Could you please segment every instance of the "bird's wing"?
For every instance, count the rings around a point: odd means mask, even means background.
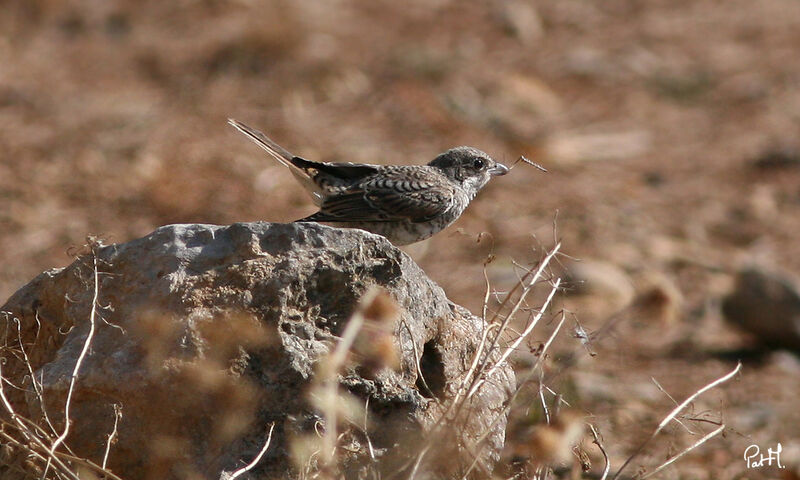
[[[452,186],[443,182],[409,179],[402,175],[386,174],[364,183],[357,187],[341,194],[329,196],[323,202],[318,213],[308,218],[310,220],[331,222],[372,221],[376,222],[397,221],[409,221],[413,223],[426,222],[442,214],[451,207],[455,193]]]
[[[339,163],[319,162],[307,160],[300,157],[295,157],[290,160],[294,166],[302,169],[313,178],[320,174],[329,176],[333,181],[344,180],[349,181],[362,179],[379,171],[380,167],[376,165],[353,163]]]
[[[319,186],[309,176],[304,169],[293,163],[300,157],[296,157],[272,140],[260,131],[234,119],[228,119],[228,123],[245,135],[268,153],[280,163],[288,168],[296,179],[300,182],[309,193],[316,205],[321,205],[324,195]]]

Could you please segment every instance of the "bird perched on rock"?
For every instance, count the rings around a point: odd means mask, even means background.
[[[324,222],[344,227],[357,228],[384,236],[396,245],[406,245],[426,239],[442,230],[458,219],[470,202],[493,176],[505,175],[509,170],[506,166],[493,160],[488,154],[471,147],[457,147],[444,152],[426,165],[381,165],[317,162],[304,159],[293,155],[259,131],[230,118],[229,123],[252,140],[288,169],[311,195],[319,211],[296,222]]]

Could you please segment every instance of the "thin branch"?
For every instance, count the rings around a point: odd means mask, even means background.
[[[553,331],[548,339],[539,353],[539,359],[544,359],[548,350],[551,345],[565,322],[566,318],[565,314],[562,310],[562,315],[561,319],[556,327]],[[537,366],[540,366],[541,371],[541,365],[540,361],[537,361]],[[556,289],[557,285],[552,288]],[[555,393],[554,391],[550,393]]]
[[[19,420],[24,418],[15,412],[8,401],[0,383],[0,397],[4,406],[11,416],[17,423],[17,427],[29,443],[23,444],[0,428],[0,436],[6,439],[8,443],[14,444],[18,446],[28,454],[39,459],[43,462],[52,460],[61,474],[73,480],[80,480],[76,474],[69,470],[69,467],[56,456],[50,456],[48,446],[24,424]],[[34,447],[42,448],[44,454],[37,452]],[[6,425],[11,425],[5,422],[1,422]],[[0,372],[0,377],[2,376],[2,372]],[[1,366],[3,361],[0,361]]]
[[[31,362],[26,352],[22,338],[21,329],[21,322],[18,318],[14,317],[14,320],[17,325],[17,335],[20,348],[24,358],[24,362],[28,370],[34,390],[38,400],[40,403],[43,416],[53,435],[56,435],[56,430],[47,413],[45,403],[43,392],[41,385],[41,381],[37,381]],[[35,314],[35,317],[38,323],[38,310]],[[37,339],[38,337],[38,330],[37,332]]]
[[[598,446],[604,458],[604,467],[602,476],[599,480],[606,480],[607,477],[610,470],[610,463],[608,455],[605,449],[599,439],[596,429],[593,424],[587,424],[589,427],[594,439],[593,443]]]
[[[689,447],[677,455],[669,459],[653,471],[639,478],[643,479],[641,480],[651,477],[679,459],[715,436],[724,430],[725,426],[724,424],[713,431],[706,435]]]
[[[59,452],[55,452],[56,457],[75,463],[83,465],[95,471],[102,476],[106,476],[108,480],[123,480],[123,479],[104,468],[87,459],[78,457],[65,453]]]
[[[482,377],[468,392],[467,397],[472,397],[484,382],[484,378],[492,375],[500,366],[516,349],[528,336],[536,326],[551,302],[561,282],[561,278],[557,278],[547,298],[539,311],[525,329],[509,347],[505,351],[501,356]],[[563,319],[559,326],[563,324]],[[522,301],[520,300],[517,305]]]
[[[540,378],[538,393],[542,407],[545,418],[545,424],[551,424],[551,419],[549,410],[547,406],[546,400],[544,396],[544,390],[542,387],[543,384]]]
[[[112,432],[110,434],[107,441],[103,459],[102,464],[102,468],[106,469],[108,457],[109,457],[111,447],[113,440],[117,433],[118,423],[122,415],[122,406],[118,404],[113,405],[115,418]]]
[[[525,298],[538,280],[551,259],[561,246],[557,244],[553,250],[540,262],[539,266],[535,271],[531,269],[524,275],[522,280],[514,286],[501,304],[498,310],[483,330],[482,336],[469,369],[462,377],[461,383],[447,409],[430,429],[428,438],[422,451],[426,453],[438,431],[455,410],[454,418],[464,405],[464,399],[470,395],[463,394],[469,384],[473,385],[482,377],[481,373],[486,367],[486,363],[480,363],[485,354],[492,351],[498,343],[503,331],[507,327],[514,315],[519,309]],[[493,335],[491,344],[487,349],[488,336],[497,324],[495,322],[500,316],[499,312],[511,301],[512,296],[520,286],[524,289],[512,308],[511,312],[498,327],[497,333]],[[479,380],[482,385],[483,380]]]
[[[366,439],[371,460],[374,462],[376,459],[375,454],[372,443],[369,436],[368,425],[369,403],[370,397],[367,397],[365,402],[364,415],[364,434]]]
[[[47,461],[47,457],[44,456],[47,452],[45,447],[45,454],[42,454],[33,448],[31,444],[22,443],[16,438],[10,435],[4,431],[0,430],[0,438],[4,439],[8,445],[13,445],[24,451],[29,458],[32,457],[37,459],[43,463]],[[77,476],[70,476],[71,473],[62,462],[59,467],[60,469],[62,464],[66,472],[66,475],[74,480],[77,479]],[[29,474],[30,472],[20,470],[24,473]]]
[[[65,404],[64,417],[64,429],[60,436],[56,439],[50,448],[50,454],[52,455],[58,447],[66,438],[69,432],[71,422],[70,415],[70,409],[71,401],[80,368],[85,357],[88,351],[95,332],[96,324],[96,307],[98,302],[99,292],[99,282],[97,264],[97,252],[92,248],[94,287],[93,297],[89,319],[90,324],[89,331],[80,354],[77,360],[70,379],[70,383]]]
[[[34,453],[44,461],[44,456],[37,453],[33,450],[30,444],[34,444],[42,448],[48,453],[47,462],[54,461],[57,467],[61,470],[64,475],[69,477],[73,480],[79,480],[77,476],[60,460],[52,455],[48,450],[41,438],[32,431],[29,428],[23,421],[24,417],[17,414],[7,397],[4,390],[2,381],[0,381],[0,400],[13,421],[17,424],[17,428],[29,443],[28,445],[23,445],[23,448],[30,453]],[[2,372],[2,366],[4,359],[0,358],[0,379],[4,379]]]
[[[497,336],[495,336],[489,350],[492,350],[496,345],[501,334],[505,329],[524,303],[525,299],[532,289],[535,284],[539,281],[545,269],[549,264],[552,258],[556,255],[559,250],[561,245],[559,243],[550,251],[540,263],[536,271],[530,270],[523,277],[524,281],[518,282],[512,289],[501,306],[501,309],[510,300],[512,296],[519,287],[523,288],[522,292],[512,308],[502,323]],[[496,314],[489,323],[493,323],[500,314]]]
[[[651,376],[651,380],[663,394],[664,393],[677,407],[678,403],[666,390],[657,380],[657,379]],[[696,435],[697,433],[693,431],[679,419],[678,418],[674,419],[691,435]]]
[[[490,320],[484,318],[484,326],[478,347],[473,355],[470,367],[463,376],[453,398],[449,400],[447,409],[441,414],[433,426],[429,429],[429,433],[415,460],[409,459],[407,466],[414,465],[409,479],[414,477],[424,457],[439,437],[438,433],[446,424],[447,420],[457,418],[471,396],[475,394],[486,381],[519,345],[533,329],[530,324],[526,332],[516,334],[523,339],[517,341],[503,354],[498,362],[489,362],[489,355],[495,350],[514,317],[526,304],[526,298],[540,280],[550,262],[560,249],[560,242],[541,260],[536,268],[526,269],[526,272],[508,293]],[[503,409],[502,413],[493,421],[477,444],[482,449],[485,445],[485,439],[491,429],[510,408],[510,401]],[[543,314],[558,288],[559,279],[548,297],[548,301],[530,322],[534,325]],[[510,311],[507,315],[500,315],[507,306]],[[470,470],[476,468],[476,462],[472,463]],[[515,293],[521,289],[515,300]],[[484,307],[484,315],[489,312]],[[405,469],[403,466],[396,474]],[[487,285],[487,293],[491,287]],[[484,303],[488,302],[484,295]]]
[[[261,450],[255,458],[247,465],[239,469],[232,473],[228,480],[233,480],[238,477],[242,475],[256,466],[270,446],[273,431],[275,424],[274,421],[270,427],[267,439],[264,445]]]
[[[515,391],[506,403],[504,408],[495,418],[485,430],[475,443],[479,445],[479,449],[474,457],[475,458],[463,477],[466,478],[469,474],[475,468],[478,456],[486,445],[485,440],[492,431],[493,426],[502,419],[508,418],[506,416],[510,410],[517,395],[521,390],[523,386],[531,380],[534,372],[532,371],[525,380],[519,383]],[[544,358],[550,346],[565,322],[566,317],[563,311],[562,316],[560,321],[548,339],[543,347],[539,358]],[[540,389],[539,391],[545,412],[547,412],[546,404],[543,395],[543,391],[541,388],[542,383],[540,381]],[[534,368],[538,366],[542,372],[541,363],[537,362],[537,364]],[[549,392],[554,393],[550,389],[545,387]]]
[[[666,425],[682,410],[699,396],[711,389],[725,382],[737,374],[742,367],[742,363],[738,362],[737,366],[730,372],[724,376],[717,379],[695,392],[669,413],[661,422],[651,436],[644,441],[637,449],[623,464],[612,479],[615,480],[632,460],[639,455],[650,441],[657,436]]]
[[[421,381],[424,387],[431,396],[433,396],[433,392],[427,383],[422,373],[420,364],[419,360],[421,357],[418,353],[414,337],[412,331],[410,327],[401,316],[400,321],[401,325],[405,327],[409,335],[414,361],[415,367],[418,377]]]
[[[488,305],[491,294],[491,284],[488,276],[487,267],[487,263],[484,263],[483,269],[483,273],[486,286],[485,292],[482,309],[482,318],[484,322],[484,327],[487,319]]]

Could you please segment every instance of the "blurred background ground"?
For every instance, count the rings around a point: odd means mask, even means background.
[[[551,170],[546,174],[519,163],[510,175],[494,180],[453,228],[408,251],[454,301],[480,312],[484,288],[483,259],[491,252],[498,258],[487,269],[494,286],[502,291],[515,281],[511,258],[526,264],[540,257],[535,248],[552,245],[554,220],[564,251],[601,279],[600,292],[562,301],[591,332],[653,284],[662,307],[624,310],[612,334],[592,345],[598,356],[585,358],[552,381],[581,412],[594,414],[616,467],[675,404],[652,383],[653,376],[677,401],[745,359],[741,376],[696,404],[695,411],[723,412],[728,431],[665,472],[662,478],[785,478],[800,465],[800,359],[788,352],[748,353],[752,339],[722,322],[719,306],[737,268],[754,262],[800,273],[800,59],[800,3],[791,0],[671,1],[588,0],[459,2],[452,0],[294,2],[286,0],[192,1],[25,0],[3,2],[0,12],[0,299],[8,296],[42,270],[70,263],[69,250],[93,233],[117,243],[139,237],[164,224],[193,222],[290,221],[314,212],[310,201],[287,173],[224,122],[231,116],[264,130],[292,152],[316,160],[380,163],[425,163],[445,149],[462,144],[477,146],[509,164],[522,154]],[[744,470],[743,450],[754,442],[764,450],[780,442],[788,469]],[[677,427],[632,467],[651,467],[697,438]],[[595,470],[603,462],[592,452]]]

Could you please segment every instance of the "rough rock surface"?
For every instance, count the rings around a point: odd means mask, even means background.
[[[733,291],[723,299],[722,308],[725,317],[728,321],[753,334],[760,343],[766,346],[792,349],[800,351],[800,289],[796,280],[787,275],[770,271],[759,267],[749,267],[739,272],[736,278],[736,285]]]
[[[356,230],[336,229],[314,224],[245,223],[226,226],[198,225],[168,225],[139,240],[97,248],[99,290],[96,327],[89,351],[81,367],[70,413],[74,423],[66,443],[77,453],[99,463],[114,422],[113,404],[120,405],[122,414],[108,466],[124,478],[185,478],[189,472],[203,478],[218,478],[250,461],[263,444],[268,423],[276,422],[270,450],[247,478],[281,478],[289,476],[291,440],[324,427],[307,397],[316,362],[330,350],[364,292],[372,285],[385,287],[401,308],[401,321],[395,326],[395,341],[402,359],[399,372],[383,369],[371,379],[351,367],[339,380],[360,401],[368,400],[367,430],[378,469],[397,471],[410,466],[408,445],[419,446],[444,409],[471,362],[484,326],[481,320],[450,301],[411,259],[381,237]],[[86,254],[66,268],[46,271],[13,295],[0,310],[0,334],[3,338],[4,374],[27,391],[6,389],[18,411],[40,421],[43,406],[33,391],[21,353],[23,349],[42,385],[44,408],[57,426],[63,423],[63,407],[71,373],[89,332],[93,289],[92,255]],[[468,414],[449,445],[437,445],[433,452],[448,455],[449,472],[438,472],[447,478],[475,457],[464,450],[450,451],[487,433],[485,447],[478,453],[489,467],[496,461],[503,444],[506,419],[503,408],[515,383],[512,370],[506,366],[497,370],[465,410]],[[367,437],[356,428],[349,430],[345,474],[356,479],[370,458]]]

